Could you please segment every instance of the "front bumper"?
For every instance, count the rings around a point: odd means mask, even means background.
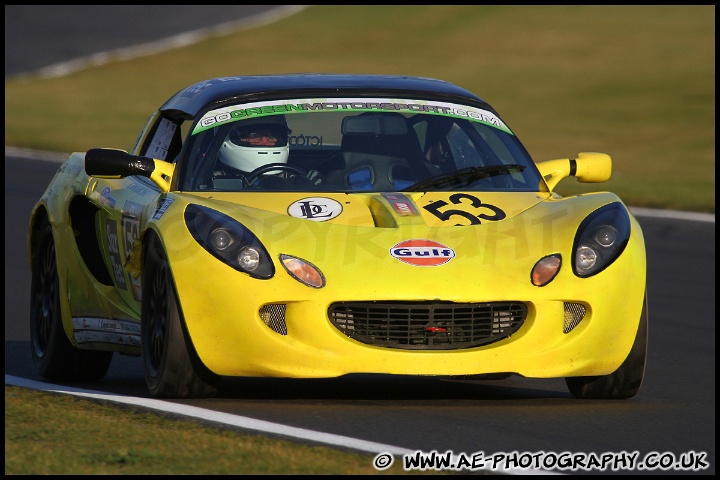
[[[182,261],[171,262],[187,328],[198,355],[211,371],[223,376],[259,376],[305,378],[325,378],[357,373],[442,376],[511,373],[538,378],[605,375],[611,373],[624,361],[635,339],[645,294],[645,255],[643,243],[631,241],[623,255],[602,273],[582,280],[574,276],[568,264],[551,283],[541,288],[530,285],[529,273],[534,260],[519,258],[500,269],[495,265],[451,263],[437,268],[419,268],[402,264],[390,258],[374,262],[364,259],[322,269],[329,279],[326,288],[313,289],[299,283],[280,268],[272,280],[256,280],[215,262],[208,262],[203,251],[182,255]],[[509,337],[487,345],[455,350],[400,349],[369,345],[352,339],[333,325],[328,318],[328,306],[337,301],[388,301],[425,302],[438,300],[448,302],[523,302],[527,307],[527,317],[521,327]],[[567,311],[578,311],[584,312],[576,326],[567,331]],[[278,327],[278,315],[269,320],[267,311],[282,310],[282,325]],[[197,262],[210,265],[198,282]]]

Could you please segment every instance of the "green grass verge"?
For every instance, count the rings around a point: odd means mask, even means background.
[[[64,152],[83,151],[95,147],[130,148],[149,114],[180,88],[208,78],[233,75],[302,72],[405,74],[446,79],[474,92],[495,106],[522,140],[536,161],[573,157],[583,150],[607,153],[613,158],[614,177],[600,187],[617,193],[627,205],[715,212],[715,5],[677,6],[380,6],[310,6],[299,13],[270,25],[208,39],[192,46],[142,58],[113,62],[59,78],[6,78],[6,145]],[[598,186],[565,181],[559,187],[561,195],[596,190]]]
[[[118,407],[66,395],[49,393],[5,385],[5,475],[92,474],[114,475],[137,474],[283,474],[318,475],[405,474],[422,473],[402,470],[402,461],[397,458],[388,470],[378,471],[372,466],[373,455],[357,453],[244,433],[233,430],[210,427],[192,421],[170,419],[136,409]]]

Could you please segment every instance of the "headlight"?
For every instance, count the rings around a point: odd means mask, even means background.
[[[585,218],[579,227],[575,237],[573,249],[573,272],[580,277],[587,277],[597,274],[609,266],[623,251],[629,240],[630,234],[630,222],[628,213],[621,203],[615,202],[600,208]]]
[[[268,253],[256,236],[240,223],[228,216],[206,207],[190,204],[185,211],[185,222],[194,239],[206,250],[221,261],[237,270],[256,278],[268,279],[274,276],[274,265],[270,258]]]

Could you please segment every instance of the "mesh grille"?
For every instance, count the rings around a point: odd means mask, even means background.
[[[285,304],[268,304],[260,308],[259,313],[261,318],[266,325],[278,334],[287,335],[287,329],[285,320],[286,306]]]
[[[563,333],[567,334],[571,331],[584,319],[586,312],[586,308],[582,304],[574,303],[569,303],[565,302],[564,305],[564,320]]]
[[[328,310],[329,319],[335,327],[349,337],[366,344],[391,348],[436,350],[463,349],[492,343],[510,336],[522,326],[527,316],[527,306],[521,302],[472,303],[428,302],[405,303],[399,302],[358,302],[354,303],[333,303]]]

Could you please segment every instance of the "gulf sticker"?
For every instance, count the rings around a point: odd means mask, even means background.
[[[412,239],[403,241],[398,243],[390,249],[391,256],[405,263],[415,266],[438,266],[446,263],[455,257],[455,251],[449,247],[436,241],[425,239]]]

